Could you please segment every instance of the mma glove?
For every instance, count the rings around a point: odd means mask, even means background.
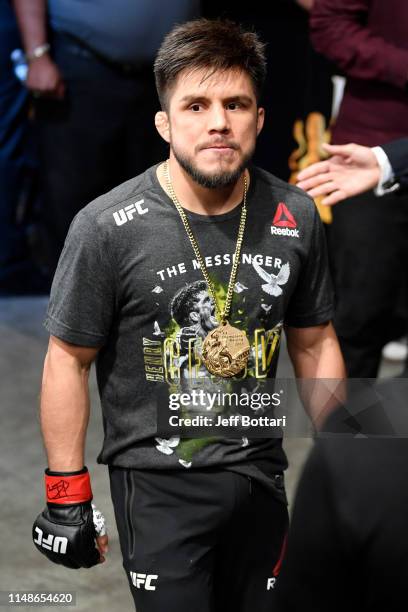
[[[91,502],[93,498],[88,470],[85,466],[82,470],[73,472],[56,472],[45,469],[45,485],[47,506],[34,522],[32,531],[33,541],[37,549],[55,563],[60,564],[72,569],[87,568],[99,564],[101,555],[94,542],[97,536],[106,534],[104,519]]]

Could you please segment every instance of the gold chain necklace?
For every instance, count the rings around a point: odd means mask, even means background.
[[[213,285],[207,270],[197,242],[193,233],[186,215],[177,198],[171,180],[168,159],[164,164],[164,174],[168,192],[179,214],[207,285],[210,294],[214,303],[219,320],[220,326],[209,332],[203,343],[202,352],[202,359],[209,372],[215,375],[226,377],[230,377],[240,372],[246,366],[250,350],[249,342],[244,332],[230,325],[227,321],[230,311],[239,263],[245,228],[247,210],[246,206],[247,186],[247,180],[244,174],[244,194],[237,240],[224,309],[220,311]]]

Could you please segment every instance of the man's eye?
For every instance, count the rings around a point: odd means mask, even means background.
[[[201,105],[199,104],[194,104],[190,106],[190,109],[195,112],[197,112],[201,109]]]
[[[235,110],[239,108],[240,104],[236,102],[232,102],[228,104],[227,107],[230,110]]]

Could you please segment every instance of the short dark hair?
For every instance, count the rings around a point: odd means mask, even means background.
[[[245,71],[251,78],[258,101],[260,97],[266,74],[265,44],[261,41],[255,32],[245,30],[238,24],[229,20],[201,18],[176,25],[165,37],[158,51],[154,64],[154,71],[157,90],[161,105],[164,110],[168,110],[168,94],[181,71],[188,69],[192,71],[207,68],[210,76],[215,72],[236,69]]]
[[[189,316],[191,312],[196,310],[197,295],[203,291],[208,291],[207,284],[205,280],[199,280],[187,285],[186,285],[179,289],[172,299],[170,307],[171,314],[173,318],[180,327],[188,326],[190,322]]]

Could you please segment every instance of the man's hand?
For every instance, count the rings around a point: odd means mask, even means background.
[[[297,186],[306,191],[311,197],[326,196],[321,203],[327,205],[333,205],[345,199],[359,194],[376,187],[380,179],[381,172],[375,155],[370,148],[354,144],[340,145],[333,145],[323,144],[324,149],[333,156],[327,160],[313,164],[299,173]]]
[[[108,547],[109,543],[108,536],[106,531],[105,518],[101,513],[92,502],[93,516],[93,521],[95,529],[97,536],[95,542],[100,554],[100,563],[102,563],[106,560],[104,556],[108,551]]]
[[[38,515],[34,523],[32,533],[34,543],[37,549],[51,561],[72,569],[89,568],[105,561],[104,555],[108,549],[108,538],[106,534],[105,521],[102,515],[91,502],[92,494],[88,470],[85,466],[83,469],[75,472],[54,472],[46,470],[45,481],[47,505],[42,513]]]
[[[61,99],[65,96],[65,84],[58,67],[47,54],[30,61],[26,84],[27,88],[32,91],[35,96],[44,96]]]
[[[314,0],[296,0],[296,3],[306,10],[309,11],[311,11],[313,7],[314,3]]]

